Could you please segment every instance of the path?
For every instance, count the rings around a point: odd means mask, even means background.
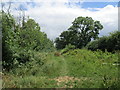
[[[66,66],[68,66],[66,61],[63,56],[61,56],[62,60],[61,58],[62,61],[60,73],[60,76],[66,76],[68,73],[68,67]]]
[[[61,67],[60,71],[59,75],[60,73],[60,76],[53,79],[53,80],[57,81],[57,86],[61,88],[68,88],[66,87],[73,88],[75,85],[74,81],[76,81],[74,80],[80,81],[80,79],[73,77],[67,76],[69,75],[68,72],[69,74],[68,64],[64,57],[62,55],[61,58],[62,63],[60,67]],[[71,83],[70,84],[70,82],[71,82]]]

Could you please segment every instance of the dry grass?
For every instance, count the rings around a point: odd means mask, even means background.
[[[64,83],[64,86],[60,88],[66,88],[68,86],[66,84],[70,82],[71,82],[71,86],[70,84],[69,88],[73,88],[74,85],[73,84],[74,81],[80,81],[80,79],[78,78],[67,76],[60,76],[62,77],[58,77],[50,80],[54,80],[57,81],[57,85],[60,86]]]
[[[60,56],[61,54],[62,53],[56,52],[55,51],[54,56]]]

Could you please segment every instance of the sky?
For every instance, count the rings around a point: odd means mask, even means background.
[[[100,21],[104,28],[101,30],[99,36],[107,35],[111,32],[118,30],[118,0],[111,0],[107,1],[97,0],[22,0],[13,0],[11,6],[11,12],[16,18],[20,16],[21,12],[20,11],[21,9],[24,10],[26,16],[28,16],[36,21],[40,25],[41,29],[41,31],[45,32],[50,39],[53,40],[61,34],[62,32],[67,30],[72,24],[71,24],[74,20],[76,18],[80,16],[87,17],[85,16],[91,17],[95,20],[96,20]],[[6,0],[4,0],[5,5],[4,9],[7,10],[8,6],[8,4]]]

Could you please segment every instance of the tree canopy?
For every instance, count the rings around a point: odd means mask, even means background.
[[[89,41],[90,43],[91,39],[95,39],[98,38],[99,31],[103,29],[103,27],[100,22],[101,21],[95,21],[90,17],[78,17],[72,22],[72,26],[66,31],[62,32],[60,36],[56,38],[55,43],[56,43],[56,47],[57,49],[61,49],[65,48],[65,46],[69,44],[74,45],[75,45],[76,48],[81,48],[87,45]]]
[[[119,50],[120,50],[120,32],[118,31],[112,33],[111,32],[109,36],[105,36],[101,37],[98,39],[94,41],[91,41],[91,42],[87,44],[86,48],[90,50],[94,50],[93,51],[98,49],[103,51],[108,50],[106,51],[113,52]]]

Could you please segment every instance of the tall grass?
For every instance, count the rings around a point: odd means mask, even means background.
[[[90,51],[83,49],[73,49],[75,50],[70,50],[65,53],[61,55],[62,54],[56,55],[55,53],[57,52],[45,53],[36,53],[36,60],[32,60],[24,65],[21,65],[20,67],[12,69],[11,72],[4,73],[3,78],[3,87],[6,88],[51,88],[62,88],[60,87],[67,88],[115,88],[119,87],[118,78],[118,66],[113,62],[117,62],[118,58],[118,54],[117,53],[113,54],[108,52],[96,51]],[[43,62],[41,65],[41,61]]]

